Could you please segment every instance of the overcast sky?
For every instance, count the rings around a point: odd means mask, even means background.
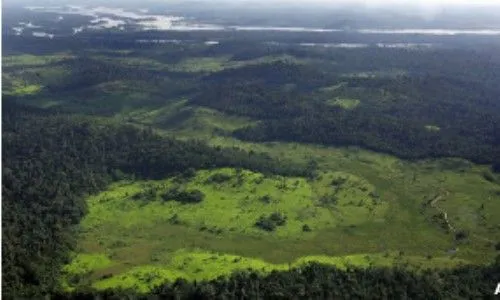
[[[407,4],[420,5],[438,5],[436,6],[449,5],[453,6],[460,5],[500,5],[500,0],[306,0],[288,0],[288,1],[308,3],[308,2],[327,3],[331,4],[338,3],[346,4],[347,3],[360,3],[368,5],[387,5],[402,4],[409,5]],[[287,2],[287,0],[276,0],[279,1]]]
[[[496,6],[500,7],[500,0],[268,0],[265,2],[291,2],[303,4],[312,3],[318,3],[332,5],[341,5],[352,4],[350,5],[362,4],[369,7],[398,6],[408,6],[431,7],[441,7],[476,6]],[[253,0],[242,0],[246,2],[253,2]],[[262,0],[254,0],[259,2]]]
[[[267,3],[276,2],[292,2],[304,4],[311,3],[334,4],[364,4],[370,6],[403,5],[441,6],[451,6],[476,5],[485,6],[483,5],[492,6],[490,5],[500,6],[500,0],[264,0],[225,0],[228,2],[269,2]],[[183,0],[123,0],[125,1],[110,0],[109,2],[113,3],[126,2],[131,3],[152,2],[160,3],[179,2],[190,2]],[[63,2],[78,3],[84,5],[88,2],[100,2],[96,1],[61,0],[53,2],[65,3]],[[35,1],[11,0],[7,0],[4,2],[33,2]],[[43,5],[43,1],[36,1]],[[208,1],[212,2],[212,0],[203,0],[208,2]]]

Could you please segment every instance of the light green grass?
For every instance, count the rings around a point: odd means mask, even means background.
[[[6,94],[14,95],[18,96],[27,95],[32,95],[37,93],[41,91],[43,87],[41,85],[29,84],[27,85],[21,86],[23,85],[15,86],[14,88],[11,92],[7,91]]]
[[[39,84],[35,84],[23,79],[22,77],[13,75],[8,73],[2,73],[2,93],[9,95],[21,96],[28,95],[34,95],[42,90],[43,86]]]
[[[196,177],[181,186],[187,189],[199,189],[207,196],[202,203],[194,205],[186,205],[175,202],[162,202],[159,195],[146,203],[131,199],[132,195],[148,187],[158,187],[159,193],[177,185],[170,180],[157,182],[138,182],[121,186],[114,186],[108,191],[89,199],[89,213],[82,223],[85,229],[99,230],[100,227],[108,226],[118,228],[144,228],[153,227],[159,224],[169,225],[169,220],[175,213],[184,225],[196,229],[204,227],[208,230],[219,230],[230,233],[256,236],[267,235],[284,238],[308,238],[313,235],[302,232],[302,225],[307,224],[315,230],[335,226],[344,222],[348,224],[360,224],[375,218],[382,218],[387,207],[383,202],[378,204],[368,195],[373,189],[368,182],[349,174],[323,173],[320,180],[310,184],[305,179],[280,177],[266,178],[261,174],[243,170],[238,176],[232,168],[212,171],[199,171]],[[268,233],[254,226],[259,217],[282,211],[288,218],[286,226],[280,227],[274,232]],[[325,207],[318,205],[318,201],[321,196],[334,193],[330,183],[336,177],[348,178],[336,193],[339,204]],[[232,180],[219,184],[207,183],[208,178],[217,173],[223,173],[232,176]],[[259,199],[267,195],[271,197],[270,203],[264,203]]]
[[[115,119],[145,125],[151,125],[162,128],[166,130],[178,132],[195,132],[201,136],[212,136],[217,133],[225,133],[229,134],[236,129],[251,125],[256,124],[256,121],[249,118],[224,114],[216,110],[203,107],[189,105],[188,100],[184,98],[168,100],[164,106],[156,109],[149,109],[145,108],[122,112],[115,116]]]
[[[327,93],[331,93],[336,91],[347,85],[347,82],[342,82],[335,85],[324,87],[319,89],[320,92]]]
[[[112,261],[107,257],[103,254],[79,254],[74,258],[72,259],[71,263],[64,267],[63,271],[72,274],[84,274],[96,270],[108,267],[112,265]]]
[[[181,62],[174,65],[170,68],[171,71],[186,72],[215,72],[223,70],[225,68],[225,64],[229,61],[229,57],[225,56],[223,57],[205,57],[189,58],[181,61]]]
[[[73,258],[69,264],[65,265],[62,271],[63,275],[60,280],[60,283],[63,289],[70,291],[74,289],[82,280],[88,280],[89,275],[98,270],[105,269],[111,266],[114,263],[104,254],[88,254],[80,253]]]
[[[498,198],[493,193],[498,187],[480,176],[484,168],[461,160],[445,159],[407,163],[390,156],[352,148],[344,149],[279,143],[271,144],[247,144],[256,151],[266,150],[273,155],[307,161],[311,159],[317,160],[323,170],[315,181],[296,178],[269,177],[256,184],[262,175],[247,171],[242,172],[242,184],[238,184],[234,169],[199,171],[195,177],[182,185],[190,189],[199,189],[207,195],[201,204],[184,205],[173,202],[163,203],[159,196],[147,201],[129,199],[132,195],[148,187],[156,186],[159,193],[175,184],[170,180],[117,183],[101,194],[89,198],[89,213],[82,223],[81,253],[105,253],[113,263],[110,267],[94,271],[91,282],[98,288],[120,286],[145,291],[165,280],[173,280],[178,277],[194,280],[208,279],[234,271],[249,268],[260,270],[280,269],[313,261],[331,264],[341,267],[348,265],[367,266],[388,266],[396,264],[408,264],[412,267],[452,267],[466,262],[483,263],[491,261],[495,254],[491,242],[499,239],[498,232],[483,224],[494,224],[499,215]],[[471,234],[468,243],[459,245],[459,252],[451,257],[445,253],[455,246],[452,234],[447,234],[429,220],[432,211],[419,212],[422,204],[442,190],[450,192],[440,205],[447,210],[455,226],[469,230]],[[287,224],[273,232],[266,232],[252,226],[259,215],[279,211],[288,215]],[[336,192],[339,198],[335,206],[323,206],[317,201],[323,194],[332,194],[331,182],[345,179]],[[206,183],[206,179],[217,172],[233,175],[232,180],[219,184]],[[480,198],[485,200],[486,211],[479,219],[476,207]],[[276,200],[266,204],[258,199],[265,194]],[[302,232],[302,224],[309,224],[313,232]],[[380,204],[368,195],[374,192],[380,196]],[[179,222],[175,225],[169,221],[175,213]],[[219,140],[219,144],[229,145],[229,140]],[[112,278],[100,279],[104,274],[112,274]],[[234,141],[239,147],[245,147],[244,143]],[[338,169],[350,171],[326,171]]]
[[[424,126],[426,130],[433,132],[437,132],[440,131],[440,127],[435,125],[426,125]]]
[[[396,78],[399,76],[403,76],[409,73],[405,70],[395,69],[394,70],[380,71],[369,71],[350,73],[342,74],[342,77],[349,78],[362,78],[366,79],[371,78]]]
[[[39,55],[31,55],[27,54],[7,56],[2,57],[2,63],[4,67],[14,67],[41,66],[58,62],[67,59],[74,57],[70,54],[64,53],[59,53],[61,54],[47,55],[43,56]]]
[[[243,257],[235,255],[216,253],[199,250],[188,251],[183,248],[172,253],[163,254],[168,257],[163,265],[156,264],[144,265],[131,268],[124,272],[117,274],[107,273],[109,278],[102,279],[96,278],[91,285],[97,289],[119,288],[130,289],[145,293],[165,282],[174,282],[178,277],[191,281],[211,280],[223,276],[228,276],[237,271],[245,271],[250,270],[264,274],[274,270],[283,271],[293,268],[299,268],[312,263],[319,263],[336,267],[342,269],[349,267],[356,267],[383,266],[388,267],[398,264],[408,264],[414,268],[426,268],[438,265],[443,268],[448,268],[467,262],[458,259],[444,258],[404,257],[395,253],[375,254],[359,254],[335,257],[323,256],[305,256],[293,262],[278,264],[269,263],[260,259]],[[82,273],[80,269],[74,267],[71,271],[67,270],[66,277]],[[72,289],[69,284],[65,289]],[[99,266],[95,271],[103,267]]]
[[[22,68],[16,68],[12,70],[4,70],[2,77],[3,84],[2,88],[2,92],[7,95],[24,96],[28,96],[29,100],[26,104],[38,106],[43,106],[47,102],[58,102],[51,99],[42,99],[42,97],[31,97],[40,93],[46,85],[47,86],[57,84],[64,80],[69,75],[69,71],[65,68],[61,66],[44,65],[28,66],[23,65]]]
[[[429,209],[422,210],[422,205],[442,190],[450,193],[441,204],[458,229],[464,229],[470,232],[469,242],[461,246],[457,256],[480,263],[489,262],[495,258],[494,242],[500,240],[500,228],[495,220],[500,218],[500,188],[497,184],[485,180],[482,175],[489,166],[478,166],[464,160],[451,159],[428,160],[416,162],[406,162],[391,156],[359,149],[354,147],[338,148],[290,143],[268,143],[260,144],[243,142],[227,137],[212,137],[206,139],[211,145],[234,147],[261,152],[266,152],[276,159],[286,159],[305,164],[312,159],[316,160],[321,170],[348,170],[352,174],[368,180],[375,187],[378,194],[390,204],[385,220],[383,233],[374,233],[379,224],[374,220],[374,226],[345,231],[351,243],[347,247],[354,251],[362,251],[368,249],[403,249],[407,252],[424,256],[428,254],[440,256],[455,245],[453,234],[444,232],[429,218],[437,212]],[[346,236],[337,230],[330,237]],[[354,232],[361,233],[357,238],[353,236]]]
[[[228,56],[214,57],[196,57],[184,59],[177,63],[173,64],[164,63],[154,58],[126,56],[127,57],[100,55],[94,55],[93,58],[109,62],[117,63],[129,67],[160,71],[185,72],[214,72],[223,70],[230,58]]]
[[[248,60],[243,60],[239,61],[237,60],[233,60],[227,63],[225,67],[231,68],[235,68],[252,65],[280,62],[283,62],[293,64],[306,64],[307,60],[303,59],[299,59],[293,56],[284,54],[285,55],[270,55]]]
[[[232,68],[238,68],[250,65],[269,63],[281,61],[284,62],[298,64],[302,64],[306,62],[305,60],[301,60],[289,55],[273,55],[260,57],[255,59],[238,61],[230,59],[232,57],[227,55],[215,57],[193,57],[184,59],[177,63],[170,64],[161,62],[153,57],[140,57],[128,56],[124,57],[108,55],[100,55],[94,55],[93,58],[108,62],[119,63],[125,66],[159,71],[186,72],[216,72]]]
[[[328,100],[327,102],[329,105],[336,106],[340,107],[344,109],[350,110],[355,108],[360,104],[360,100],[356,99],[340,98],[336,98],[334,99]]]

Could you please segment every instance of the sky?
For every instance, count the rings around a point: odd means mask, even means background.
[[[328,6],[342,6],[349,5],[356,6],[361,5],[368,8],[401,7],[401,8],[408,7],[415,7],[425,9],[427,8],[434,9],[468,7],[490,7],[494,6],[500,8],[500,0],[267,0],[268,3],[291,3],[303,5],[306,4],[320,4]],[[260,2],[264,0],[234,0],[230,2],[237,2],[242,1],[250,3],[253,2]]]
[[[437,16],[445,11],[461,12],[466,15],[474,15],[476,10],[481,10],[500,15],[500,0],[226,0],[234,3],[243,2],[249,4],[259,2],[271,5],[279,3],[288,4],[292,3],[298,6],[323,6],[331,8],[340,7],[364,8],[369,10],[392,11],[404,12],[420,16],[425,19],[433,19]]]
[[[333,5],[338,4],[363,4],[369,6],[405,5],[438,6],[461,6],[478,5],[485,6],[483,5],[492,6],[490,5],[500,6],[500,0],[264,0],[227,0],[227,2],[266,2],[270,3],[275,2],[291,2],[303,4],[313,3],[317,3]],[[78,3],[84,5],[88,2],[99,2],[95,1],[60,0],[55,2],[65,3],[64,2]],[[185,0],[154,0],[145,2],[166,3],[173,2],[182,2]],[[133,3],[140,3],[145,1],[142,0],[126,0],[122,2]],[[23,0],[6,0],[6,2],[23,2]],[[118,3],[123,1],[111,0],[107,2],[113,2]],[[213,2],[210,0],[202,0],[200,1]],[[33,2],[32,0],[27,2]]]
[[[313,3],[336,4],[355,4],[364,4],[370,6],[403,5],[411,5],[434,6],[447,6],[480,5],[495,5],[500,6],[500,0],[306,0],[308,1],[300,0],[275,0],[273,1],[287,2],[308,3],[315,2]]]
[[[467,9],[478,9],[488,11],[495,14],[500,14],[500,0],[46,0],[41,2],[38,0],[3,0],[3,3],[14,3],[18,5],[28,3],[31,5],[62,5],[66,4],[81,5],[110,5],[114,6],[125,5],[141,5],[146,6],[153,3],[164,4],[174,3],[205,2],[218,6],[225,2],[231,7],[245,5],[251,6],[257,4],[261,7],[274,7],[284,5],[299,7],[315,7],[322,6],[330,8],[350,7],[355,9],[358,8],[391,11],[409,12],[422,15],[425,17],[433,17],[441,13],[446,10],[462,11],[466,13],[473,14],[472,12],[468,12]]]

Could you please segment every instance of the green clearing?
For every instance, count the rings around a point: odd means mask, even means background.
[[[229,61],[229,57],[223,56],[225,57],[205,57],[191,58],[185,59],[178,63],[170,67],[170,71],[185,72],[215,72],[223,70],[225,68],[225,64]]]
[[[336,99],[331,99],[327,101],[327,104],[334,106],[337,106],[348,110],[356,108],[360,103],[360,100],[356,99],[340,98],[334,98]]]
[[[5,91],[5,94],[10,95],[21,96],[28,95],[32,95],[37,93],[41,91],[43,87],[39,85],[33,84],[29,84],[17,83],[11,88],[13,89],[9,91],[9,90]]]
[[[227,67],[232,68],[243,67],[243,66],[263,64],[270,63],[278,62],[282,62],[296,64],[304,64],[308,61],[304,59],[299,59],[290,55],[284,54],[282,55],[270,55],[248,60],[233,60],[227,63]]]
[[[306,256],[287,264],[272,264],[259,259],[248,258],[234,255],[206,252],[198,250],[189,251],[178,250],[168,256],[167,262],[161,265],[155,264],[132,267],[127,271],[114,276],[110,267],[111,273],[102,272],[102,267],[95,264],[96,268],[94,269],[96,281],[91,285],[95,288],[100,289],[115,288],[132,289],[142,292],[147,292],[156,286],[167,281],[173,282],[178,278],[183,278],[189,281],[197,280],[197,281],[214,279],[220,276],[228,275],[236,271],[252,270],[264,273],[274,270],[286,270],[293,267],[300,267],[312,262],[316,262],[344,269],[349,266],[366,267],[373,265],[382,266],[391,266],[401,264],[409,264],[423,268],[438,265],[443,268],[449,268],[465,262],[459,259],[439,258],[403,257],[396,253],[374,254],[370,255],[360,254],[337,257],[317,256]],[[65,277],[63,281],[67,289],[72,290],[67,280],[83,273],[77,264],[73,263],[66,268]],[[103,258],[96,256],[96,263]]]
[[[109,62],[118,63],[124,66],[158,71],[185,72],[191,73],[204,72],[216,72],[232,68],[238,68],[250,65],[254,65],[277,62],[279,61],[297,64],[301,64],[305,63],[305,60],[298,59],[289,55],[270,55],[248,60],[231,60],[231,56],[227,55],[214,57],[192,57],[183,59],[179,62],[170,64],[161,62],[161,60],[154,57],[119,56],[113,56],[111,52],[109,55],[94,55],[93,58],[103,61]]]
[[[271,235],[275,237],[308,239],[311,235],[302,233],[302,225],[307,224],[314,229],[333,227],[344,222],[348,224],[361,224],[370,220],[383,218],[388,205],[369,196],[374,188],[367,182],[351,174],[335,172],[320,174],[321,179],[310,183],[301,178],[288,178],[282,177],[268,178],[261,174],[248,171],[238,171],[230,169],[222,169],[213,171],[201,171],[192,179],[185,183],[180,184],[171,179],[161,182],[136,182],[117,187],[112,186],[110,190],[89,200],[89,215],[82,223],[85,229],[99,228],[103,225],[118,228],[141,227],[154,227],[160,223],[170,224],[175,214],[176,223],[203,230],[220,232],[220,231],[253,236]],[[159,194],[173,187],[201,190],[207,197],[201,204],[187,205],[174,202],[162,202]],[[286,226],[281,227],[271,234],[253,226],[259,217],[274,212],[284,213],[288,218]],[[150,188],[157,190],[157,194],[150,199],[138,201],[133,199],[134,195]],[[210,183],[209,178],[215,174],[224,174],[232,179],[219,184]],[[317,205],[325,195],[337,198],[336,202],[325,205]],[[341,182],[334,186],[330,183],[335,180]]]
[[[342,82],[335,85],[324,87],[319,89],[320,92],[327,93],[331,93],[336,91],[346,86],[347,84],[347,82]]]
[[[41,56],[43,55],[31,55],[27,54],[7,56],[2,57],[2,63],[4,67],[28,67],[41,66],[54,63],[59,62],[63,60],[73,58],[73,56],[69,54],[63,53],[58,54],[50,55]]]
[[[68,77],[70,73],[66,67],[50,65],[50,64],[62,58],[58,56],[54,56],[53,60],[46,59],[44,64],[39,61],[39,64],[12,66],[16,68],[4,70],[2,74],[2,79],[3,83],[2,92],[7,95],[20,96],[26,96],[30,98],[25,101],[33,101],[29,103],[39,106],[43,106],[44,101],[40,101],[40,99],[34,99],[32,96],[40,93],[44,87],[59,83],[63,80]],[[5,59],[11,58],[9,57],[3,58]],[[14,58],[13,61],[17,61]]]
[[[433,125],[427,125],[423,126],[429,131],[433,132],[437,132],[440,131],[441,128],[439,126]]]
[[[207,279],[248,268],[265,271],[285,268],[312,261],[333,264],[340,267],[351,264],[360,266],[406,264],[415,267],[451,267],[461,263],[488,263],[494,256],[493,242],[500,238],[495,222],[499,217],[498,185],[485,180],[481,175],[485,168],[457,159],[432,160],[410,163],[389,156],[352,148],[334,148],[286,143],[250,144],[224,137],[210,138],[213,144],[227,146],[232,145],[256,151],[267,150],[272,156],[291,158],[300,161],[316,160],[322,170],[313,182],[302,178],[267,177],[245,170],[224,169],[197,172],[195,177],[178,184],[173,178],[158,181],[123,182],[112,185],[109,190],[88,199],[89,213],[82,223],[83,231],[80,241],[80,253],[107,256],[113,263],[104,268],[97,269],[89,275],[94,286],[100,288],[119,286],[145,291],[165,279],[172,280],[178,276],[191,280]],[[439,194],[447,192],[438,205],[447,211],[453,226],[468,231],[469,235],[467,241],[455,242],[453,233],[446,233],[430,217],[436,212],[429,208],[422,210],[422,205]],[[198,189],[207,196],[200,204],[182,204],[172,201],[164,202],[158,195],[175,185],[189,189]],[[255,227],[254,223],[260,216],[279,211],[287,216],[287,223],[271,233]],[[133,195],[152,187],[157,190],[156,196],[150,199],[133,200]],[[232,179],[217,184],[206,182],[213,174],[225,174]],[[336,197],[335,204],[320,202],[324,195]],[[451,255],[446,252],[455,247],[460,248],[456,254]],[[303,232],[304,223],[311,228],[311,232]]]
[[[249,118],[234,116],[222,113],[216,110],[203,107],[189,105],[187,98],[174,99],[167,100],[162,107],[155,109],[137,109],[128,111],[124,111],[115,115],[115,119],[142,125],[153,126],[158,128],[162,128],[162,132],[168,132],[180,137],[185,136],[192,138],[204,138],[214,136],[218,134],[224,133],[228,134],[236,129],[255,124],[257,122]]]
[[[363,79],[370,78],[397,78],[397,77],[406,75],[408,73],[406,70],[402,70],[394,69],[396,70],[378,71],[370,71],[358,72],[342,74],[342,77],[347,78],[365,78]]]

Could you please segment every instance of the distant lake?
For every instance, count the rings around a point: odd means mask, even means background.
[[[67,6],[45,7],[41,6],[37,7],[25,7],[33,12],[45,12],[56,13],[61,15],[68,14],[87,16],[92,18],[89,24],[73,28],[73,33],[76,34],[88,30],[98,30],[114,28],[121,30],[125,30],[126,26],[130,26],[136,30],[181,31],[271,31],[294,32],[313,32],[318,33],[341,32],[350,32],[364,34],[432,35],[434,36],[467,35],[474,35],[493,36],[500,35],[500,29],[395,29],[380,29],[376,28],[356,29],[316,28],[308,27],[297,27],[252,26],[223,26],[219,25],[198,23],[194,20],[172,15],[167,15],[149,14],[147,10],[143,9],[131,11],[120,8],[112,8],[100,6],[95,7],[68,5]],[[36,28],[40,27],[30,23],[20,23],[11,27],[14,33],[20,35],[27,28]],[[343,44],[338,47],[358,47],[355,45]],[[396,45],[393,47],[404,47],[401,45]],[[62,15],[57,20],[63,20]]]

